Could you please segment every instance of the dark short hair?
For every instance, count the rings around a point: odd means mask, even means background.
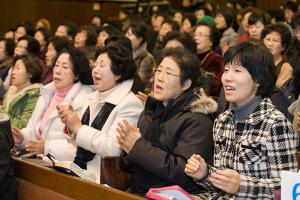
[[[258,10],[254,10],[256,11],[253,11],[251,15],[249,16],[248,23],[250,25],[252,25],[258,22],[259,21],[263,23],[264,25],[268,25],[270,22],[270,16],[266,13],[262,11]]]
[[[179,31],[180,30],[180,26],[179,26],[178,22],[175,21],[169,18],[165,19],[162,23],[161,26],[166,23],[170,25],[172,29],[172,31]]]
[[[263,39],[269,34],[273,32],[275,32],[279,34],[281,39],[281,43],[284,48],[284,52],[288,48],[291,42],[292,38],[291,33],[287,26],[286,25],[281,23],[276,23],[278,24],[270,24],[266,26],[262,32],[261,37]]]
[[[191,24],[192,27],[194,27],[197,21],[197,19],[194,13],[187,13],[189,14],[185,14],[183,17],[183,21],[187,19]]]
[[[30,83],[40,83],[41,81],[42,72],[43,68],[42,65],[42,61],[36,56],[32,54],[27,54],[23,55],[19,55],[14,58],[14,66],[18,60],[22,60],[25,66],[27,72],[31,75],[30,79]]]
[[[23,37],[19,38],[18,42],[20,42],[22,40],[26,40],[28,42],[27,51],[27,52],[35,55],[39,57],[40,55],[40,45],[38,41],[34,38],[32,36],[24,35],[26,36],[21,36]]]
[[[235,19],[235,13],[233,9],[227,8],[223,7],[225,8],[220,8],[220,9],[216,11],[216,15],[219,14],[221,14],[225,19],[227,27],[229,27],[233,26],[236,20]]]
[[[80,31],[85,32],[86,36],[86,38],[85,45],[88,46],[92,46],[96,44],[97,40],[97,33],[96,29],[92,26],[88,25],[84,25],[79,28],[77,33],[82,32]]]
[[[0,41],[4,41],[5,43],[5,55],[8,56],[13,56],[14,52],[14,48],[15,44],[14,45],[14,40],[10,38],[0,38]]]
[[[121,36],[121,32],[116,28],[112,26],[108,26],[101,28],[102,29],[98,32],[98,36],[101,32],[105,32],[110,36]]]
[[[44,39],[46,42],[46,44],[51,36],[51,33],[47,30],[49,29],[43,28],[39,28],[35,30],[35,34],[37,32],[41,32],[44,38]]]
[[[295,14],[291,22],[291,25],[293,29],[297,29],[296,28],[300,27],[300,12],[299,12]]]
[[[49,39],[48,44],[49,45],[51,43],[58,54],[59,53],[62,51],[62,50],[71,46],[71,42],[70,41],[67,37],[53,36]]]
[[[213,16],[212,10],[211,12],[207,7],[203,6],[205,5],[201,5],[197,7],[196,6],[195,11],[203,10],[204,11],[204,15]]]
[[[187,49],[195,53],[197,52],[197,45],[195,41],[191,35],[191,34],[181,32],[177,31],[173,31],[168,33],[167,33],[163,40],[163,47],[165,47],[168,42],[172,40],[175,40],[181,43],[185,49]]]
[[[70,35],[73,39],[75,37],[77,30],[77,26],[74,22],[66,20],[62,21],[59,25],[59,26],[63,26],[67,28],[67,33],[69,37]]]
[[[131,28],[132,32],[136,37],[141,38],[142,38],[142,42],[147,41],[149,35],[147,34],[149,33],[147,25],[145,23],[139,22],[141,23],[131,23],[127,29],[126,32]]]
[[[230,63],[237,63],[247,69],[251,76],[253,80],[257,82],[259,85],[258,89],[256,93],[257,96],[265,97],[269,97],[272,93],[275,86],[276,79],[274,59],[270,51],[259,42],[254,40],[251,40],[241,43],[230,48],[225,52],[224,57],[224,64],[226,65]]]
[[[189,78],[192,82],[191,87],[188,89],[192,89],[195,87],[199,84],[199,78],[200,74],[199,69],[199,60],[196,54],[190,51],[183,48],[168,48],[163,50],[163,58],[165,58],[169,57],[176,62],[180,70],[180,82],[182,86]]]
[[[26,35],[33,36],[34,34],[34,29],[31,23],[27,21],[22,21],[24,22],[19,22],[21,23],[17,24],[15,31],[16,30],[20,27],[24,27],[24,28],[26,32],[25,36]]]
[[[113,27],[119,30],[120,32],[122,29],[122,22],[120,20],[116,19],[107,18],[104,22],[103,25],[106,24],[107,24],[107,26]]]
[[[292,1],[288,1],[284,4],[283,9],[288,9],[294,12],[294,13],[297,12],[298,8],[298,7],[297,3],[296,3]]]
[[[213,49],[219,46],[220,40],[222,36],[219,30],[217,29],[215,24],[209,24],[205,22],[200,22],[200,24],[199,22],[195,28],[196,31],[197,27],[201,26],[205,26],[209,28],[210,29],[210,33],[209,38],[212,43],[212,49]]]
[[[78,77],[79,80],[82,84],[87,85],[92,85],[93,83],[91,70],[89,66],[89,62],[85,54],[79,50],[75,48],[70,46],[71,47],[66,48],[63,50],[58,54],[55,62],[57,61],[58,57],[64,53],[65,53],[69,54],[70,58],[70,62],[72,63],[73,67],[73,74]]]
[[[133,59],[132,49],[128,48],[128,44],[131,45],[130,41],[128,38],[124,37],[119,37],[121,38],[108,42],[104,48],[101,48],[96,51],[96,59],[97,59],[99,55],[106,53],[111,61],[111,70],[113,74],[120,77],[121,78],[117,80],[117,83],[120,83],[126,80],[131,79],[135,76],[137,68],[136,64]]]
[[[272,8],[267,11],[271,18],[272,19],[274,18],[276,21],[277,22],[285,21],[284,15],[284,11],[280,8]]]

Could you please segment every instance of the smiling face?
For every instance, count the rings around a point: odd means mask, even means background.
[[[30,74],[28,73],[24,63],[20,58],[19,60],[17,60],[13,68],[12,73],[11,80],[11,84],[17,87],[18,88],[22,88],[24,85],[29,84],[30,84]]]
[[[74,74],[73,71],[73,65],[70,60],[70,55],[67,53],[62,53],[58,58],[53,69],[53,80],[54,84],[57,89],[62,89],[67,87],[73,84],[77,78]]]
[[[264,44],[269,50],[274,57],[276,57],[280,56],[283,51],[284,51],[284,47],[282,46],[281,37],[279,33],[276,32],[272,32],[268,34],[263,38],[263,42]]]
[[[222,82],[224,89],[225,97],[228,102],[236,104],[238,107],[244,105],[252,99],[255,95],[257,91],[258,87],[258,83],[253,80],[250,74],[247,69],[242,66],[241,65],[234,62],[235,63],[229,63],[225,65],[225,69],[223,74],[222,77]]]
[[[117,81],[119,78],[119,76],[116,76],[111,70],[111,66],[112,64],[110,58],[109,58],[107,53],[103,53],[98,56],[98,57],[95,64],[95,67],[93,68],[92,75],[94,83],[95,89],[99,91],[99,92],[103,92],[107,91],[111,89],[117,85]]]
[[[180,69],[176,62],[170,57],[165,57],[160,64],[157,69],[157,70],[154,75],[154,98],[161,101],[166,101],[171,99],[175,99],[177,97],[187,89],[191,86],[189,84],[182,86],[180,80]]]

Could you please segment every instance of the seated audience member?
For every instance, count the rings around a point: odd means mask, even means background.
[[[143,110],[143,106],[139,99],[135,96],[131,90],[136,69],[131,50],[123,45],[125,38],[130,45],[129,39],[123,37],[119,40],[110,42],[103,48],[96,51],[96,63],[92,73],[94,84],[96,91],[89,96],[82,110],[83,114],[81,120],[74,112],[72,107],[64,106],[58,108],[61,119],[72,133],[76,135],[77,152],[74,162],[82,168],[94,174],[97,178],[97,183],[100,183],[100,160],[101,156],[119,156],[121,151],[116,142],[116,131],[117,123],[127,119],[131,123],[136,124],[140,114]]]
[[[268,49],[271,53],[273,55],[276,69],[276,77],[277,75],[276,87],[280,89],[285,82],[292,77],[292,73],[293,69],[291,65],[283,58],[283,54],[287,48],[288,48],[291,41],[291,34],[287,26],[283,24],[272,24],[267,26],[266,26],[261,35],[263,43]]]
[[[298,5],[297,3],[292,1],[293,0],[290,0],[286,1],[286,2],[283,7],[284,13],[284,17],[287,23],[290,24],[294,16],[298,9]]]
[[[4,33],[4,38],[9,39],[13,39],[14,41],[15,29],[14,28],[10,28],[9,30],[8,28],[8,31]]]
[[[183,48],[192,52],[195,53],[197,52],[197,45],[194,39],[190,34],[177,31],[174,31],[170,32],[165,36],[163,41],[162,44],[163,48]]]
[[[222,86],[221,79],[224,69],[224,64],[221,56],[213,50],[219,45],[220,34],[218,30],[214,25],[210,25],[205,23],[200,23],[195,27],[194,36],[195,40],[197,44],[197,53],[200,60],[199,64],[199,68],[200,68],[207,72],[212,76],[212,80],[209,87],[209,95],[214,96],[219,96],[220,90]]]
[[[198,60],[196,55],[182,48],[170,48],[164,50],[164,58],[158,67],[154,71],[154,90],[153,95],[147,99],[144,110],[140,117],[137,127],[127,121],[118,124],[117,135],[117,139],[119,146],[123,149],[122,158],[122,166],[130,175],[128,192],[140,194],[144,195],[150,188],[174,185],[179,185],[189,192],[194,193],[200,189],[184,172],[186,161],[195,151],[201,155],[211,164],[213,153],[213,144],[212,132],[213,122],[211,115],[217,108],[216,102],[209,98],[199,98],[193,91],[199,77]]]
[[[55,32],[55,36],[63,37],[67,37],[72,43],[74,41],[74,37],[75,37],[77,31],[77,27],[75,23],[71,21],[62,21],[58,26]]]
[[[85,55],[75,48],[69,48],[62,51],[58,56],[53,69],[53,81],[47,85],[43,86],[40,90],[40,96],[32,115],[26,127],[20,130],[15,128],[13,131],[15,143],[22,147],[26,146],[26,150],[34,154],[42,154],[46,155],[49,153],[54,156],[58,160],[73,160],[76,152],[76,145],[72,144],[64,134],[64,125],[61,120],[56,109],[56,106],[65,105],[67,104],[73,107],[74,112],[78,114],[81,112],[83,104],[93,90],[86,85],[92,85],[92,79],[88,61]]]
[[[280,172],[283,170],[297,171],[296,151],[297,139],[290,123],[281,112],[276,109],[268,97],[275,86],[276,79],[274,69],[274,62],[273,57],[269,51],[262,45],[251,42],[244,42],[229,49],[224,55],[225,69],[222,79],[226,100],[231,104],[229,109],[219,115],[215,121],[213,130],[214,138],[214,165],[210,165],[201,155],[194,154],[187,162],[185,169],[185,173],[193,178],[195,182],[209,190],[206,195],[201,195],[203,199],[212,198],[219,196],[223,199],[272,199],[275,189],[280,186]]]
[[[126,36],[129,40],[130,39],[133,52],[133,58],[137,66],[137,75],[134,80],[133,89],[132,89],[134,93],[140,91],[144,92],[144,89],[152,87],[150,85],[153,75],[153,68],[156,66],[155,61],[152,55],[148,52],[147,48],[147,44],[148,32],[146,24],[140,23],[131,23],[126,32]]]
[[[248,23],[248,28],[249,36],[252,40],[253,39],[261,40],[261,34],[266,25],[270,24],[270,18],[268,14],[259,10],[255,10],[257,11],[253,11],[251,15],[249,16]]]
[[[106,19],[106,17],[102,14],[101,13],[93,15],[92,19],[91,20],[91,24],[97,27],[101,27],[104,22]]]
[[[96,29],[92,26],[91,26],[86,25],[79,28],[78,31],[75,36],[74,43],[74,47],[77,48],[82,51],[87,55],[88,59],[92,59],[92,58],[94,55],[96,48],[95,50],[95,46],[97,42],[97,34]]]
[[[0,38],[0,77],[2,81],[4,81],[7,75],[9,70],[13,64],[14,45],[14,41],[11,39]]]
[[[249,26],[248,21],[249,17],[255,9],[256,8],[250,7],[246,7],[243,11],[242,13],[240,26],[238,30],[238,33],[239,35],[236,41],[236,44],[238,44],[242,42],[246,41],[250,38],[249,33]]]
[[[14,40],[16,45],[17,43],[21,37],[25,36],[26,35],[33,37],[34,35],[34,30],[31,23],[27,22],[22,22],[17,25],[14,35]]]
[[[219,30],[222,36],[221,35],[220,43],[220,47],[222,50],[222,54],[224,54],[228,48],[234,45],[236,40],[238,36],[234,29],[231,27],[234,25],[235,21],[235,17],[233,12],[232,9],[226,8],[221,8],[216,12],[215,21],[217,29]]]
[[[196,16],[192,13],[188,14],[186,14],[183,19],[183,21],[181,27],[181,32],[190,33],[188,34],[193,34],[194,28],[194,27],[196,24],[197,20]]]
[[[47,51],[44,62],[45,63],[42,76],[42,81],[41,81],[44,85],[49,83],[52,82],[53,78],[53,67],[54,67],[57,55],[64,49],[66,49],[70,47],[71,45],[70,41],[65,37],[54,36],[50,38],[47,47]]]
[[[41,29],[39,28],[45,29],[49,32],[51,32],[51,26],[50,22],[46,19],[44,18],[42,18],[37,21],[35,29],[38,30],[36,29]]]
[[[15,47],[14,52],[14,56],[17,56],[24,55],[29,53],[33,54],[38,57],[40,56],[40,45],[38,41],[34,38],[30,36],[24,35],[26,36],[20,37]]]
[[[207,7],[206,9],[206,6],[201,5],[197,7],[196,6],[194,13],[197,19],[198,20],[204,17],[205,16],[213,16],[212,10],[211,12]]]
[[[109,26],[101,28],[99,32],[98,33],[96,47],[99,48],[103,48],[105,45],[105,40],[109,37],[116,37],[121,36],[121,32],[116,28],[114,27]]]
[[[43,60],[45,60],[45,56],[47,51],[47,47],[48,41],[51,35],[49,31],[48,30],[43,28],[38,28],[40,29],[36,29],[34,36],[35,39],[39,42],[40,46],[40,58]]]
[[[183,19],[185,15],[183,11],[177,10],[174,12],[173,18],[174,22],[175,20],[179,25],[181,28],[183,21]]]
[[[42,71],[41,63],[39,59],[33,55],[25,55],[21,56],[17,56],[14,61],[14,65],[12,68],[11,85],[8,89],[4,97],[3,105],[1,106],[0,111],[1,112],[7,113],[10,117],[12,127],[21,128],[26,127],[29,120],[35,107],[37,100],[39,96],[39,89],[42,85],[40,83]]]
[[[294,35],[293,42],[292,40],[291,44],[286,53],[287,59],[287,60],[291,65],[294,68],[298,66],[300,66],[300,12],[296,14],[292,20],[292,24],[291,25],[293,29]]]
[[[17,199],[16,194],[17,194],[16,187],[16,181],[14,173],[13,164],[10,154],[10,152],[13,147],[14,143],[13,138],[11,135],[11,129],[9,121],[9,117],[6,115],[0,114],[0,196],[2,200],[13,200]]]

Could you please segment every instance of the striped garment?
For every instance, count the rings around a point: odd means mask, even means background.
[[[297,136],[294,132],[290,123],[281,112],[276,109],[268,98],[265,98],[250,116],[243,122],[236,122],[234,119],[234,113],[230,109],[219,115],[214,124],[214,141],[215,145],[214,156],[214,167],[210,166],[208,176],[201,180],[195,181],[210,191],[206,195],[206,200],[221,193],[222,199],[273,199],[274,190],[280,187],[280,171],[284,170],[293,171],[297,171],[296,151],[297,141]],[[235,196],[223,193],[214,188],[208,181],[209,174],[218,168],[221,169],[229,168],[237,171],[240,175],[241,179],[240,188],[238,192]]]

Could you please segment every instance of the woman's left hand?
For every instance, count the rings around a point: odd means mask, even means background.
[[[226,170],[216,170],[215,172],[211,173],[211,176],[209,177],[209,181],[216,187],[228,193],[232,194],[236,194],[238,191],[240,187],[240,175],[237,171],[229,169],[224,169]]]
[[[64,106],[57,106],[57,108],[59,116],[64,124],[66,124],[66,125],[73,133],[77,134],[82,125],[81,121],[79,118],[71,105],[66,105]]]
[[[37,135],[36,140],[30,140],[26,146],[26,148],[25,146],[26,151],[30,152],[34,154],[43,154],[44,152],[45,141],[39,136],[38,137]]]
[[[117,132],[118,132],[117,137],[117,141],[120,147],[121,148],[127,153],[129,153],[137,140],[141,137],[141,134],[139,129],[132,125],[126,120],[124,120],[123,123],[118,123]]]

